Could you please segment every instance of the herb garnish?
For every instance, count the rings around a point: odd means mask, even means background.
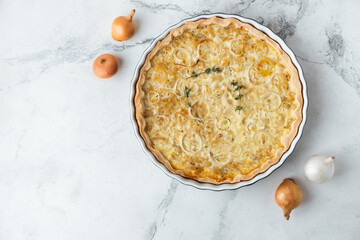
[[[213,66],[212,68],[208,68],[203,72],[197,73],[194,71],[192,72],[190,77],[187,78],[195,78],[202,74],[210,74],[212,72],[216,73],[220,73],[221,71],[222,70],[218,67]]]
[[[243,85],[239,85],[241,86],[237,86],[235,89],[235,91],[242,89]]]
[[[190,107],[192,106],[188,103],[187,102],[186,107],[190,108],[188,107]]]
[[[220,68],[213,66],[211,70],[214,72],[219,73],[221,71]]]
[[[235,111],[239,111],[243,109],[243,107],[241,106],[236,106]]]
[[[235,87],[234,91],[236,91],[242,89],[243,85],[238,85],[238,82],[236,81],[232,81],[231,84],[234,88]],[[243,94],[239,94],[233,99],[238,100],[240,100],[243,96]],[[240,111],[244,108],[241,106],[236,106],[235,109],[235,113],[236,111]]]
[[[188,98],[189,96],[189,94],[191,90],[191,88],[189,88],[186,86],[185,85],[184,94],[185,98]]]
[[[238,100],[242,98],[243,96],[244,95],[240,94],[236,97],[235,96],[235,100]]]
[[[233,86],[237,86],[238,84],[238,82],[236,81],[232,81],[231,84]]]
[[[232,138],[232,142],[234,142],[234,138]]]
[[[193,70],[191,77],[194,78],[198,77],[198,73],[197,75]]]
[[[203,124],[204,123],[200,118],[199,120],[200,117],[198,113],[195,113],[195,117],[199,119],[196,119],[197,122]]]

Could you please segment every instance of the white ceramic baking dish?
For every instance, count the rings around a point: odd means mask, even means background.
[[[236,189],[241,187],[250,185],[270,175],[275,170],[281,166],[287,158],[293,151],[302,134],[305,123],[306,122],[308,101],[307,92],[307,86],[304,78],[302,69],[295,56],[295,55],[282,39],[269,29],[253,20],[235,15],[219,13],[201,15],[191,18],[185,19],[178,23],[170,27],[157,37],[154,40],[142,55],[140,60],[135,69],[131,84],[130,97],[130,105],[131,119],[134,129],[135,134],[143,150],[149,157],[156,166],[169,176],[184,184],[192,186],[199,189],[216,190],[215,191]],[[231,184],[222,184],[218,185],[200,182],[171,173],[164,165],[157,161],[157,160],[147,148],[144,141],[139,133],[137,122],[135,118],[135,108],[134,104],[135,88],[139,72],[146,58],[147,54],[151,51],[158,41],[163,39],[171,30],[180,26],[189,21],[195,21],[199,19],[207,19],[215,16],[225,18],[236,18],[243,22],[248,23],[265,33],[280,45],[285,52],[289,55],[293,63],[297,69],[302,86],[303,103],[303,107],[302,111],[303,119],[299,127],[298,132],[287,152],[284,153],[280,160],[266,171],[257,175],[253,178],[249,180]]]

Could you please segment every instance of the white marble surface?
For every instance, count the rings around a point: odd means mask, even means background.
[[[0,0],[0,240],[22,239],[51,240],[78,239],[320,239],[360,239],[360,233],[360,59],[360,31],[357,25],[360,21],[360,2],[356,0],[348,1],[265,1],[227,1],[209,0],[158,2],[148,0],[52,1]],[[211,12],[233,13],[252,18],[268,26],[282,37],[298,56],[308,82],[310,103],[308,120],[303,135],[294,152],[280,169],[276,170],[271,176],[251,186],[233,191],[216,192],[200,190],[177,183],[155,167],[142,151],[133,133],[129,115],[129,89],[132,73],[142,53],[154,38],[170,25],[188,17]],[[274,191],[284,177],[294,177],[304,190],[304,203],[292,213],[290,221],[286,222],[274,200]],[[333,154],[337,156],[335,177],[326,184],[316,185],[307,181],[303,174],[304,159],[315,153]],[[113,42],[110,35],[111,22],[117,15],[127,15],[133,7],[137,10],[135,17],[138,27],[136,37],[124,43]],[[114,78],[106,80],[96,79],[91,70],[93,58],[102,53],[114,53],[121,61],[120,70]]]

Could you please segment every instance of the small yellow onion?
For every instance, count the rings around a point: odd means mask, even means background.
[[[113,76],[114,76],[118,69],[118,61],[116,57],[110,54],[103,54],[96,58],[93,64],[93,71],[96,76],[103,79],[112,77]]]
[[[133,17],[135,13],[135,9],[133,9],[129,15],[125,17],[126,16],[120,16],[115,19],[112,24],[112,36],[114,40],[119,41],[124,41],[129,39],[133,37],[136,31],[136,25],[132,20]]]
[[[300,188],[297,184],[293,179],[286,178],[283,181],[278,187],[275,194],[275,200],[276,202],[282,209],[286,220],[289,220],[291,211],[297,207],[299,206],[302,201],[302,192]]]

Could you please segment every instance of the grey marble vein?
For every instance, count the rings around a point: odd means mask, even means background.
[[[302,61],[309,63],[315,64],[319,64],[322,65],[327,64],[325,62],[321,62],[307,59],[303,57],[301,57],[297,55],[295,56]]]
[[[183,235],[184,231],[182,231],[179,237],[179,240],[181,240]]]
[[[203,14],[210,14],[215,12],[219,12],[215,7],[220,3],[217,1],[202,1],[196,5],[202,6],[206,6],[206,8],[201,10],[195,11],[188,11],[184,9],[184,8],[177,4],[171,3],[164,4],[154,3],[147,3],[143,1],[139,0],[131,0],[130,2],[134,3],[137,7],[148,9],[148,10],[153,12],[156,13],[160,11],[167,11],[165,10],[175,11],[190,16],[195,16]],[[231,5],[227,9],[231,11],[236,10],[236,12],[241,14],[249,8],[251,4],[255,2],[255,0],[249,0],[245,1],[243,0]],[[220,10],[220,12],[227,12],[229,11],[224,11]]]
[[[93,58],[98,54],[107,50],[111,50],[117,52],[121,52],[134,47],[143,45],[151,43],[155,38],[145,38],[144,40],[131,44],[108,42],[102,44],[90,52],[84,47],[82,41],[79,39],[75,38],[67,41],[63,45],[58,47],[54,49],[44,49],[40,51],[27,55],[20,57],[4,58],[5,61],[10,64],[26,63],[31,62],[42,62],[42,67],[40,73],[44,72],[46,70],[51,67],[66,63],[81,63],[89,60]]]
[[[23,140],[27,132],[27,129],[25,129],[22,133],[17,142],[17,146],[15,152],[14,160],[17,160],[19,155],[20,150],[21,152],[22,147],[22,143],[21,143]]]
[[[220,240],[224,239],[224,229],[225,225],[224,220],[225,219],[228,212],[228,204],[227,204],[220,210],[219,214],[219,217],[220,221],[218,225],[218,227],[213,237],[213,240]]]
[[[157,12],[163,10],[170,10],[184,13],[187,15],[191,15],[193,14],[189,12],[184,10],[179,5],[171,3],[164,4],[154,3],[147,3],[143,1],[137,0],[131,0],[129,1],[135,5],[135,6],[140,8],[144,8],[156,13]]]
[[[160,11],[168,10],[177,12],[182,13],[189,16],[195,16],[203,14],[209,14],[214,12],[209,9],[205,9],[198,11],[187,11],[185,10],[180,6],[176,4],[170,3],[165,4],[151,3],[145,3],[144,1],[136,0],[132,0],[129,2],[132,2],[136,6],[140,8],[144,8],[155,13],[159,12]],[[207,6],[210,4],[206,4]]]
[[[308,0],[300,1],[284,1],[280,4],[278,4],[274,1],[259,1],[250,0],[246,1],[242,1],[230,4],[226,7],[226,12],[232,13],[252,18],[257,21],[261,24],[263,24],[271,29],[284,40],[292,37],[295,33],[296,29],[296,25],[304,16],[308,8],[309,2]],[[252,16],[252,7],[255,3],[259,11],[263,10],[264,15],[258,15]],[[296,15],[291,15],[288,13],[289,9],[296,9]],[[275,11],[277,14],[270,14],[271,11]]]
[[[358,58],[353,55],[351,48],[351,46],[347,46],[343,38],[342,34],[342,30],[340,26],[335,22],[330,22],[325,30],[325,34],[328,40],[328,47],[326,51],[325,58],[326,63],[333,68],[335,72],[341,76],[344,81],[354,88],[359,97],[360,95],[360,71]]]
[[[30,128],[31,121],[34,115],[35,110],[35,106],[33,106],[31,111],[30,116],[24,129],[22,133],[17,141],[17,146],[15,152],[14,161],[17,160],[18,160],[19,154],[22,148],[22,142],[24,138],[28,132],[29,126]]]
[[[304,16],[308,8],[309,2],[308,0],[298,1],[285,1],[281,4],[270,4],[265,1],[261,1],[249,0],[232,3],[231,2],[223,7],[217,2],[207,1],[203,1],[198,5],[206,7],[199,11],[190,11],[186,10],[180,5],[172,3],[163,4],[155,3],[149,3],[139,0],[131,0],[131,2],[140,8],[144,8],[152,12],[156,13],[160,11],[168,11],[166,10],[182,13],[189,16],[194,16],[202,14],[206,14],[216,12],[224,12],[247,16],[248,11],[250,11],[253,4],[258,3],[267,3],[270,8],[275,8],[278,14],[268,16],[265,21],[263,16],[256,16],[255,20],[269,27],[284,40],[293,36],[296,30],[296,25]],[[286,13],[288,7],[296,9],[296,14],[293,16]]]
[[[291,16],[289,16],[282,10],[279,11],[279,14],[276,15],[269,20],[265,21],[264,24],[274,31],[274,32],[284,40],[285,40],[291,37],[295,34],[296,28],[296,24],[304,17],[306,10],[308,6],[308,0],[304,0],[306,1],[299,1],[295,2],[294,6],[298,7],[297,12],[295,18],[291,18]]]
[[[227,217],[229,206],[232,200],[233,201],[235,199],[237,191],[232,191],[230,193],[229,191],[228,197],[223,206],[220,210],[219,213],[218,220],[219,218],[218,228],[216,229],[212,239],[215,240],[221,240],[226,239],[226,228],[225,221]]]
[[[154,239],[155,235],[157,231],[157,223],[155,222],[153,222],[146,233],[145,234],[145,238],[143,239],[150,240]]]
[[[157,208],[158,214],[154,222],[152,222],[148,229],[145,233],[144,239],[149,240],[155,239],[154,238],[159,228],[159,224],[163,224],[167,213],[168,212],[168,208],[172,202],[178,186],[178,183],[173,179],[170,184],[169,188],[166,195],[162,200],[158,206]]]
[[[238,2],[234,3],[236,4],[231,4],[228,8],[227,6],[227,11],[235,13],[241,15],[251,7],[251,4],[255,2],[255,0],[249,0],[245,1],[243,0]]]
[[[95,50],[93,52],[87,59],[81,60],[84,61],[85,61],[92,58],[97,54],[105,50],[111,49],[117,52],[121,52],[134,47],[143,45],[151,43],[155,38],[147,38],[143,40],[135,43],[133,44],[125,44],[119,45],[115,43],[111,42],[108,42],[101,45]]]

